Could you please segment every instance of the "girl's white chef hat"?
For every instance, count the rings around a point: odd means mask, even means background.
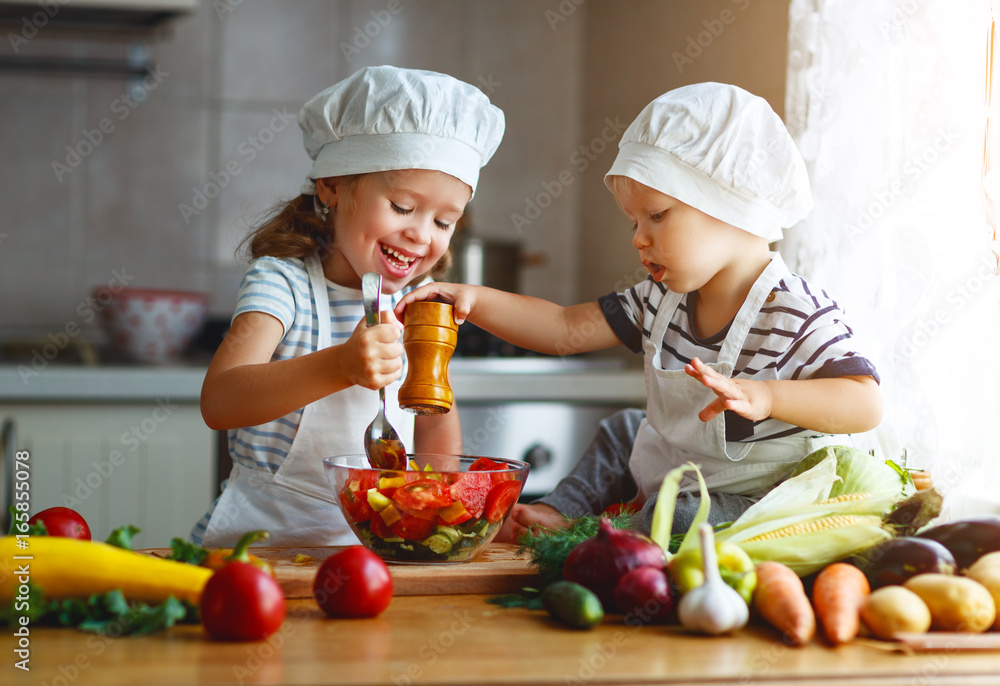
[[[727,223],[771,241],[782,238],[782,228],[790,227],[805,217],[812,207],[813,201],[804,161],[781,120],[764,99],[735,86],[717,83],[700,83],[672,90],[650,102],[622,135],[617,158],[604,179],[610,189],[609,176],[625,176],[679,200]]]
[[[468,184],[475,193],[480,170],[494,154],[503,136],[505,122],[503,113],[476,87],[441,73],[384,66],[364,68],[310,99],[300,110],[299,119],[306,150],[314,163],[302,192],[314,195],[316,178],[404,169],[427,169],[445,172]]]

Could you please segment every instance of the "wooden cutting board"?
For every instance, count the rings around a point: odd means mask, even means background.
[[[518,592],[522,587],[534,585],[538,580],[537,569],[529,564],[528,556],[517,556],[517,545],[493,543],[475,560],[460,563],[415,565],[388,564],[393,579],[394,595],[496,594]],[[287,598],[313,598],[313,583],[320,564],[343,547],[254,547],[249,552],[271,564]],[[163,557],[170,553],[170,549],[147,549],[140,552]],[[300,554],[312,558],[296,564],[295,558]]]

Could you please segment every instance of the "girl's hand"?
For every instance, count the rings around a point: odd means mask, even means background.
[[[477,287],[462,284],[442,283],[432,283],[414,290],[406,295],[396,306],[395,311],[397,319],[402,320],[406,305],[413,302],[424,300],[435,300],[449,303],[453,305],[455,323],[461,325],[466,320],[477,302]]]
[[[401,376],[404,348],[400,339],[402,332],[402,326],[391,311],[381,313],[382,323],[368,327],[363,318],[344,344],[346,375],[354,384],[373,390],[382,388]]]
[[[771,408],[771,392],[766,384],[758,381],[733,379],[723,376],[709,367],[698,358],[694,358],[691,363],[685,366],[685,370],[688,375],[698,380],[717,395],[716,399],[699,412],[698,418],[706,423],[725,410],[730,410],[752,421],[762,420],[770,416]]]

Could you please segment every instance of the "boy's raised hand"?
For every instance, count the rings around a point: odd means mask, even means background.
[[[373,390],[384,387],[400,376],[403,365],[402,356],[404,352],[404,347],[401,341],[402,326],[392,311],[380,312],[382,323],[368,328],[363,318],[344,344],[346,375],[354,384]]]
[[[478,287],[461,284],[435,282],[415,289],[402,298],[395,308],[396,317],[401,320],[406,306],[413,302],[425,300],[434,300],[453,304],[455,323],[461,325],[465,321],[476,304]]]
[[[686,373],[700,382],[715,393],[717,398],[699,412],[698,417],[706,423],[725,410],[730,410],[748,419],[756,421],[770,417],[771,401],[770,390],[765,383],[751,380],[733,379],[724,376],[709,367],[698,358],[694,358],[685,368]]]

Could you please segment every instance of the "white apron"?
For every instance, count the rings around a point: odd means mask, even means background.
[[[726,442],[724,414],[720,414],[708,422],[701,421],[697,414],[717,396],[683,370],[664,370],[661,366],[661,347],[668,324],[683,296],[668,290],[654,318],[650,338],[643,341],[647,402],[647,416],[641,423],[630,457],[630,470],[639,488],[639,500],[643,501],[658,490],[667,471],[690,461],[698,465],[710,490],[739,495],[758,496],[770,489],[797,462],[814,450],[831,444],[850,445],[850,437],[801,434],[754,443]],[[706,365],[726,377],[731,376],[749,330],[774,286],[790,273],[779,254],[773,252],[771,262],[755,283],[732,323],[722,345],[717,362]],[[684,477],[681,490],[697,490],[696,479]]]
[[[353,386],[304,406],[299,426],[289,452],[276,473],[254,470],[236,464],[211,516],[203,541],[205,547],[230,546],[245,532],[258,529],[269,530],[267,545],[329,546],[358,543],[341,512],[336,497],[326,477],[322,461],[324,457],[346,454],[364,454],[363,433],[376,414],[378,401],[377,393],[359,386]],[[330,311],[326,279],[318,259],[310,257],[306,261],[318,325],[317,351],[331,345]],[[399,433],[405,445],[413,445],[414,416],[399,409],[397,395],[401,379],[386,387],[386,412],[390,422]]]

